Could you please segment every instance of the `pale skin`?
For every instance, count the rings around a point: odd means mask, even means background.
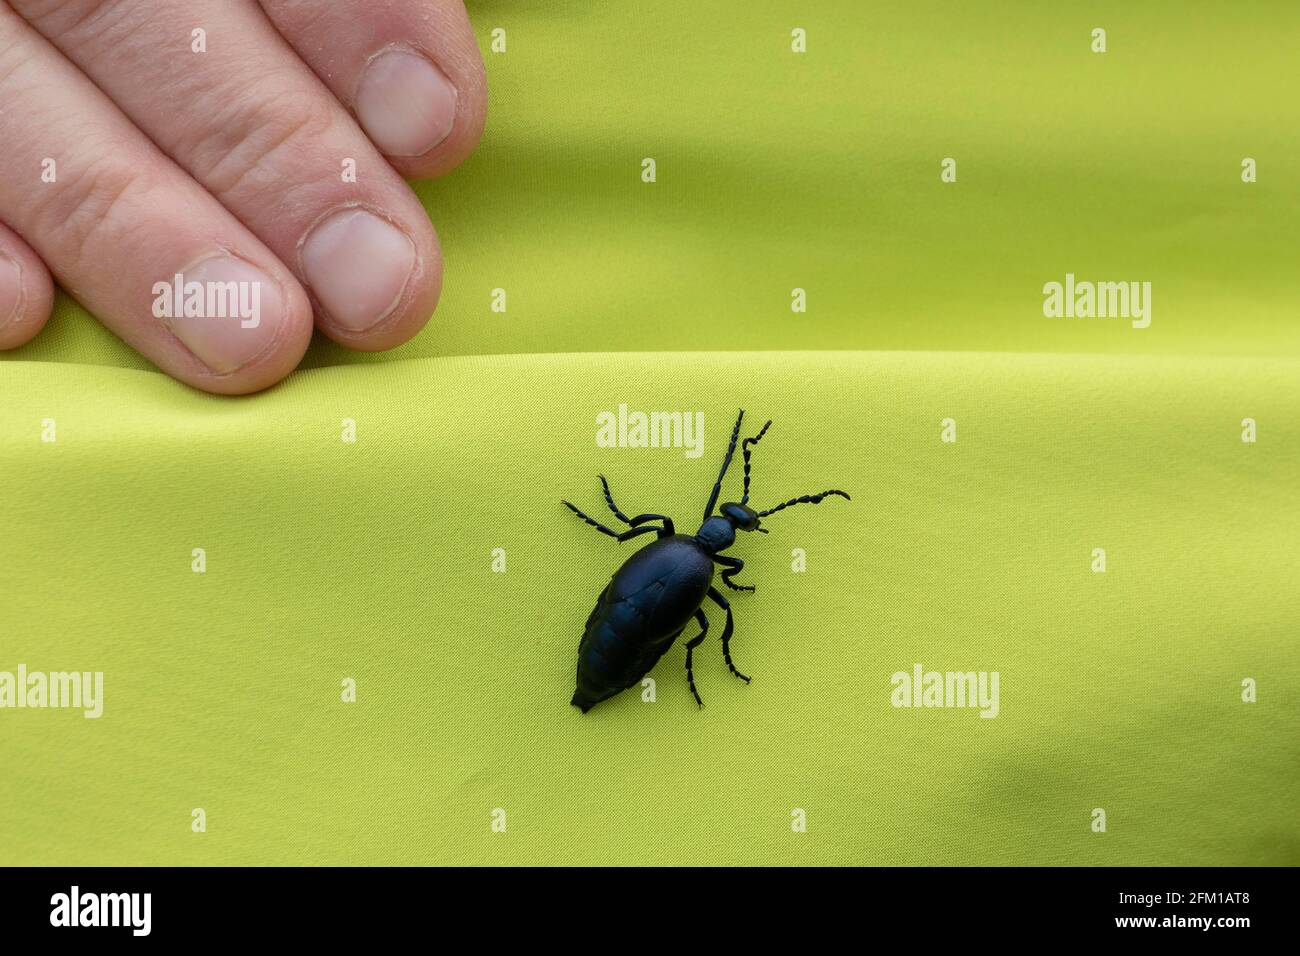
[[[441,289],[442,256],[430,218],[404,179],[443,175],[465,160],[479,140],[486,113],[486,85],[481,57],[462,0],[0,0],[0,350],[20,346],[38,334],[50,315],[55,280],[113,332],[172,378],[208,392],[239,395],[270,387],[299,365],[314,328],[343,346],[370,351],[390,349],[412,338],[432,317]],[[155,284],[178,273],[199,281],[256,283],[261,315],[252,328],[237,317],[157,316]],[[356,182],[347,181],[347,160],[354,161]]]

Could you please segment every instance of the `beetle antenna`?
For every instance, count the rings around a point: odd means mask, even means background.
[[[705,510],[703,520],[707,520],[712,514],[719,496],[723,479],[734,455],[744,411],[741,408],[732,432],[727,452],[712,493]]]
[[[762,518],[791,506],[802,503],[818,503],[828,496],[839,496],[851,501],[849,494],[839,490],[829,490],[818,494],[801,496],[790,500],[767,510],[758,513],[758,517]]]
[[[751,461],[751,446],[758,443],[773,422],[769,419],[756,436],[745,439],[742,443],[742,450],[744,461],[744,483],[743,496],[740,503],[747,504],[749,496]]]

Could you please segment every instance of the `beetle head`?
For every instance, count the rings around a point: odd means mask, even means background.
[[[766,533],[765,529],[760,528],[760,523],[757,513],[745,504],[730,502],[723,504],[720,508],[720,514],[727,519],[732,526],[744,531],[753,531],[757,530]]]

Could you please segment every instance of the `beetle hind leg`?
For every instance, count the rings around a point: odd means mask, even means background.
[[[731,607],[727,600],[716,588],[710,587],[708,594],[711,599],[726,611],[726,622],[721,637],[724,660],[732,674],[748,683],[752,682],[750,677],[738,671],[734,665],[730,654],[729,643],[733,632],[734,622]]]
[[[699,707],[703,707],[703,703],[696,688],[693,675],[692,658],[693,651],[704,639],[708,631],[709,623],[702,609],[696,609],[695,618],[702,628],[700,633],[686,644],[686,659],[685,663],[689,687]]]

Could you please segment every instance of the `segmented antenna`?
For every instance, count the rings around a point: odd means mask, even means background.
[[[744,481],[743,496],[740,503],[747,504],[749,497],[751,462],[751,446],[758,443],[773,422],[769,419],[756,436],[745,439],[742,443],[742,450],[744,461]]]
[[[801,496],[790,500],[767,510],[758,513],[758,517],[764,517],[794,505],[802,503],[818,503],[828,496],[839,496],[851,501],[850,496],[845,492],[837,490],[829,490],[818,494]]]

